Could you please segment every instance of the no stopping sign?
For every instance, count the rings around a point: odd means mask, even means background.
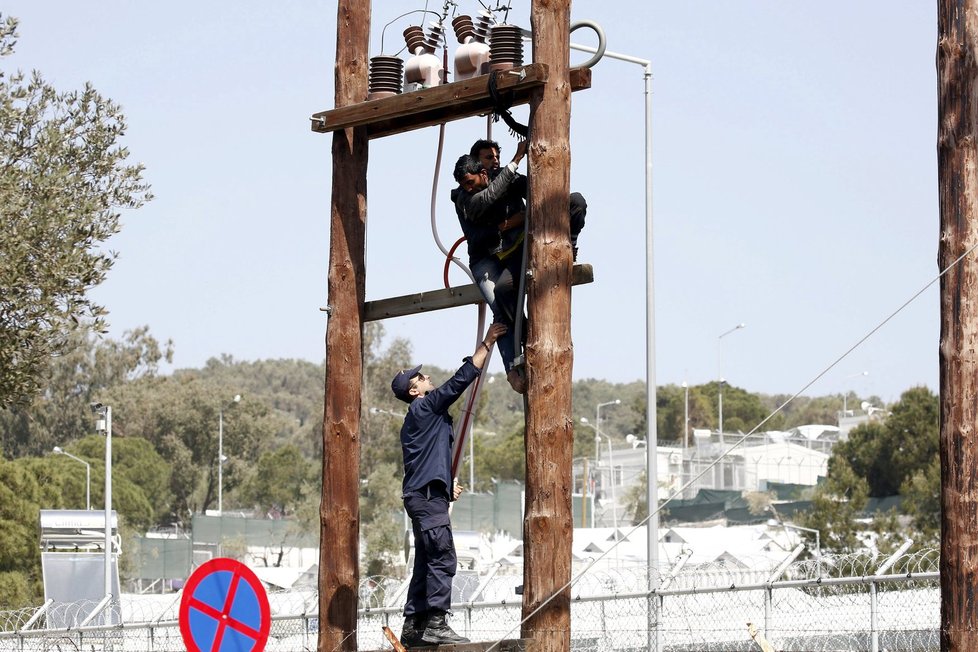
[[[200,566],[189,578],[183,590],[179,615],[179,623],[184,642],[189,652],[260,652],[265,648],[271,625],[269,604],[265,590],[258,578],[247,566],[233,559],[215,558]]]

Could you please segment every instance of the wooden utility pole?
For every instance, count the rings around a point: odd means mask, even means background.
[[[528,334],[526,351],[529,380],[526,416],[526,504],[524,528],[524,581],[522,638],[533,638],[539,652],[570,650],[570,568],[573,527],[571,498],[573,435],[571,400],[573,352],[570,327],[572,253],[569,240],[570,132],[569,30],[570,0],[533,0],[531,10],[534,62],[549,66],[549,81],[531,95],[529,168],[528,279]]]
[[[978,520],[978,339],[978,261],[973,251],[941,278],[940,392],[941,400],[940,451],[942,473],[941,506],[941,651],[978,651]],[[978,46],[978,0],[938,0],[938,47],[937,54],[939,97],[938,156],[940,222],[939,266],[943,270],[978,243]]]
[[[360,419],[361,405],[363,307],[365,296],[365,237],[368,147],[367,130],[357,127],[334,131],[332,146],[333,163],[328,284],[328,318],[326,334],[326,368],[324,408],[322,497],[320,512],[321,531],[319,577],[319,628],[318,651],[326,652],[358,650],[356,633],[358,589]],[[356,0],[338,0],[336,60],[334,71],[335,105],[340,107],[363,102],[367,94],[370,3]]]

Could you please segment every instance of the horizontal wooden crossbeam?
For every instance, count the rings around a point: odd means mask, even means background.
[[[312,131],[323,133],[354,127],[365,127],[370,138],[377,138],[491,112],[494,106],[488,90],[489,74],[473,78],[315,113],[311,118]],[[497,88],[506,97],[512,97],[512,106],[528,103],[533,89],[543,86],[549,79],[548,65],[535,63],[497,73]],[[590,88],[592,72],[587,68],[572,68],[569,72],[571,90],[575,91]]]
[[[480,303],[484,299],[475,284],[467,285],[368,302],[364,303],[364,321],[372,321]],[[573,268],[572,285],[592,283],[594,279],[592,266],[588,264],[575,264]]]

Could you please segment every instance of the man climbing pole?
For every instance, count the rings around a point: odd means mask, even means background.
[[[527,178],[516,171],[527,150],[527,141],[520,142],[511,162],[505,168],[499,168],[499,144],[491,140],[479,140],[474,143],[469,154],[459,158],[454,169],[454,178],[460,185],[450,193],[460,224],[467,241],[470,270],[497,323],[505,323],[509,328],[507,335],[500,339],[499,347],[509,383],[514,390],[522,394],[526,392],[526,375],[521,356],[526,335],[521,327],[519,334],[515,326],[519,305],[519,282],[522,277],[524,230],[527,190]],[[578,254],[577,239],[584,226],[587,207],[585,199],[580,193],[571,193],[570,198],[570,236],[574,260]]]

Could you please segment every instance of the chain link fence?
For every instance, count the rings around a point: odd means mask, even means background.
[[[830,556],[787,562],[777,569],[749,567],[735,560],[684,568],[681,561],[657,578],[659,590],[648,593],[649,570],[643,566],[592,568],[578,575],[571,588],[571,649],[590,652],[655,650],[668,651],[759,651],[747,630],[752,623],[777,651],[939,651],[940,596],[937,551],[929,550],[909,555],[900,554],[887,559],[870,555]],[[0,612],[0,651],[111,650],[177,651],[185,649],[177,622],[180,594],[147,596],[124,595],[121,602],[48,604],[38,608]],[[512,569],[494,568],[484,575],[460,573],[456,580],[452,627],[475,641],[495,641],[519,637],[523,599],[516,592],[523,578]],[[315,591],[269,592],[272,622],[267,651],[316,650],[318,630],[318,597]],[[405,582],[393,578],[369,577],[361,582],[357,637],[359,650],[390,650],[381,630],[384,624],[399,632]],[[72,623],[68,626],[52,627],[53,623]]]

